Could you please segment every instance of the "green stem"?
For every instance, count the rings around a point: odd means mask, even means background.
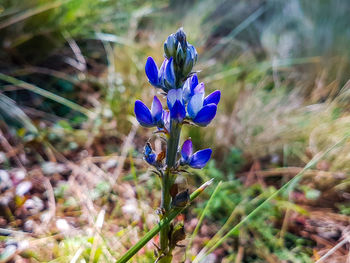
[[[174,121],[172,121],[170,135],[168,140],[167,145],[166,161],[167,169],[162,179],[162,194],[161,207],[164,213],[164,217],[167,217],[169,212],[171,208],[171,201],[170,190],[175,178],[171,173],[171,169],[175,167],[178,148],[181,130],[181,125]],[[169,238],[169,232],[170,228],[169,225],[165,225],[160,232],[160,249],[162,254],[172,253],[168,250]]]
[[[169,212],[168,216],[163,219],[154,227],[140,240],[123,255],[117,262],[118,263],[126,263],[143,247],[160,231],[166,226],[180,213],[185,209],[185,207],[183,208],[175,208],[170,211]],[[203,192],[205,188],[209,186],[212,182],[212,180],[209,181],[205,183],[193,192],[190,196],[190,200],[191,202],[196,198],[197,198],[199,194]]]
[[[171,129],[169,139],[167,143],[167,148],[166,159],[167,169],[172,168],[175,166],[177,153],[180,136],[181,130],[181,124],[177,123],[176,121],[172,121],[171,125]]]

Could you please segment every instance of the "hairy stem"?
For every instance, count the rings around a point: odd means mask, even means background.
[[[171,169],[175,167],[176,163],[176,159],[179,142],[180,135],[181,131],[181,125],[174,121],[172,121],[170,135],[167,143],[167,147],[166,160],[167,168],[162,179],[162,194],[161,207],[164,213],[164,217],[167,217],[171,208],[171,202],[170,189],[176,177],[171,173]],[[161,253],[165,255],[166,254],[171,254],[171,250],[170,252],[168,248],[169,246],[169,232],[170,228],[168,224],[165,227],[161,229],[160,234],[160,245]],[[171,262],[171,255],[168,255],[167,258],[170,258],[166,261],[165,260],[165,256],[163,261],[165,262]]]

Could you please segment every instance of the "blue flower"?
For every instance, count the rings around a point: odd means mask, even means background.
[[[162,124],[162,116],[163,110],[162,105],[158,98],[155,95],[152,103],[151,110],[141,101],[139,100],[135,101],[135,103],[134,112],[138,121],[142,126],[147,127],[161,126]]]
[[[181,155],[180,164],[183,165],[188,165],[193,168],[199,169],[203,168],[210,159],[212,152],[210,148],[198,151],[193,154],[193,147],[191,139],[187,139],[183,144],[181,151]]]
[[[194,94],[189,101],[187,108],[188,114],[194,123],[200,126],[207,126],[215,116],[217,111],[217,105],[220,100],[221,92],[217,90],[212,93],[205,98],[204,97],[204,84],[203,86],[203,90],[199,83],[194,91]]]
[[[183,96],[183,90],[181,89],[172,89],[168,92],[167,97],[167,104],[170,111],[170,118],[180,123],[181,123],[186,116],[186,110],[184,105]]]
[[[165,91],[174,87],[175,83],[175,75],[174,66],[172,58],[168,59],[164,59],[164,60],[159,70],[153,58],[148,56],[145,67],[145,72],[151,85],[155,86],[155,87],[163,89]]]
[[[144,148],[144,160],[151,165],[156,166],[156,155],[153,151],[151,146],[150,143],[146,143],[145,147]]]

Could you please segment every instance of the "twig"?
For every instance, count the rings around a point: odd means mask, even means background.
[[[44,184],[47,192],[49,209],[50,214],[50,218],[47,223],[51,220],[55,218],[56,214],[56,205],[55,200],[54,191],[49,179],[43,176],[44,180]]]
[[[318,260],[314,263],[319,263],[321,262],[331,255],[337,250],[341,247],[346,243],[349,242],[349,238],[347,237],[345,238],[335,246],[331,249],[324,255]]]
[[[70,37],[68,32],[64,30],[63,35],[64,37],[68,43],[74,54],[76,58],[76,60],[75,60],[71,58],[70,57],[66,58],[66,63],[67,63],[81,71],[86,71],[87,67],[87,64],[85,59],[79,47],[74,39]]]
[[[235,260],[235,263],[241,263],[244,255],[244,247],[240,245],[238,249],[237,256]]]

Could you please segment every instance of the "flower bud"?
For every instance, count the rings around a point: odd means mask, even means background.
[[[187,50],[187,54],[190,53],[191,53],[192,56],[194,60],[194,64],[196,64],[198,56],[198,54],[194,46],[190,44],[188,44]]]
[[[191,72],[195,62],[194,58],[192,54],[193,53],[187,52],[185,62],[184,60],[183,70],[182,72],[184,76],[186,76]]]
[[[175,57],[176,53],[177,43],[177,41],[174,35],[175,34],[171,34],[167,39],[164,44],[164,51],[167,58],[174,57]]]
[[[181,27],[175,34],[176,39],[180,44],[181,45],[183,50],[186,50],[187,46],[186,34],[185,33]]]
[[[179,42],[176,53],[176,62],[178,66],[182,66],[186,58],[186,54]]]

